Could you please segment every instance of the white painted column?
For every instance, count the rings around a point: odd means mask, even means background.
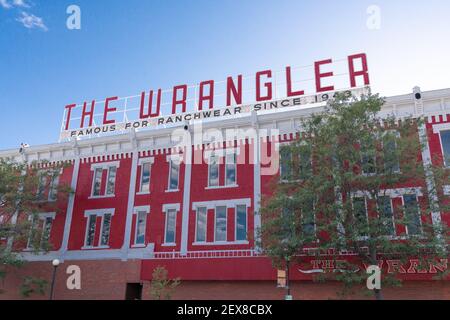
[[[438,207],[438,200],[436,192],[436,187],[433,174],[430,168],[432,164],[431,157],[428,140],[427,132],[425,122],[419,126],[419,134],[420,142],[422,145],[422,157],[424,169],[426,177],[426,182],[429,198],[430,206],[436,210],[432,210],[431,214],[433,226],[435,226],[437,230],[440,230],[441,224],[441,213]],[[439,233],[437,237],[440,237]]]
[[[187,254],[188,240],[189,223],[190,203],[191,176],[192,172],[192,146],[190,137],[189,137],[186,144],[185,151],[185,171],[183,191],[183,199],[182,218],[181,241],[180,253],[183,255]],[[186,133],[190,136],[190,131]]]
[[[11,252],[14,241],[14,236],[10,236],[9,238],[8,236],[7,242],[6,251]],[[11,218],[11,224],[16,226],[19,213],[19,212],[20,211],[16,210]],[[22,155],[21,159],[21,163],[24,164],[27,162],[27,156],[25,155],[25,151],[22,152],[24,152]],[[19,188],[18,192],[20,193],[23,192],[23,185],[20,185]],[[22,170],[21,175],[24,176],[27,174],[26,170]]]
[[[134,210],[134,203],[136,191],[136,183],[138,163],[139,159],[139,155],[136,147],[136,145],[132,154],[132,164],[130,176],[130,180],[128,197],[128,201],[126,219],[124,234],[124,239],[122,249],[122,260],[127,260],[128,252],[130,247],[130,243],[132,226],[132,221]]]
[[[77,185],[80,165],[81,161],[78,155],[77,155],[74,161],[74,165],[72,177],[71,182],[71,189],[72,193],[69,196],[68,205],[66,213],[66,218],[64,228],[63,238],[61,247],[60,251],[61,255],[61,260],[63,260],[66,253],[68,249],[68,243],[70,235],[70,231],[71,227],[75,200],[75,196]]]
[[[254,216],[254,229],[255,249],[259,250],[257,243],[260,241],[260,237],[259,233],[261,226],[261,215],[260,211],[261,193],[261,167],[260,160],[261,154],[260,138],[258,122],[257,116],[256,112],[252,112],[252,118],[253,126],[255,129],[255,135],[253,143],[254,177],[254,194],[253,198]]]

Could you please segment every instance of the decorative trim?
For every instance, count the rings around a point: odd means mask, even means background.
[[[251,208],[251,198],[244,198],[242,199],[218,200],[195,202],[192,203],[192,210],[197,210],[198,207],[205,207],[208,209],[213,209],[216,207],[220,206],[224,206],[228,208],[233,208],[238,205],[246,205],[248,209],[250,206]]]
[[[113,216],[115,212],[115,208],[104,208],[106,209],[101,209],[85,210],[84,213],[84,217],[86,217],[86,218],[92,215],[95,215],[99,217],[103,217],[106,214],[110,214]]]
[[[119,168],[120,166],[120,161],[114,161],[110,162],[106,162],[96,163],[91,164],[91,166],[90,170],[93,171],[98,168],[103,168],[101,169],[106,170],[110,167],[114,167]]]

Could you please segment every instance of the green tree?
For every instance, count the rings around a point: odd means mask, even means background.
[[[159,266],[155,268],[152,274],[152,280],[150,286],[150,294],[153,299],[158,300],[167,299],[165,300],[170,300],[173,292],[180,283],[180,278],[170,279],[168,277],[168,271],[163,267]]]
[[[377,265],[381,258],[397,259],[404,262],[411,258],[419,259],[422,267],[441,258],[447,258],[448,230],[443,224],[431,222],[431,213],[446,212],[448,201],[441,190],[449,181],[448,173],[442,167],[422,162],[422,152],[426,138],[423,131],[423,120],[410,118],[399,121],[391,117],[379,117],[384,100],[377,95],[367,95],[357,99],[338,94],[322,112],[310,116],[302,121],[301,138],[280,149],[281,181],[274,182],[274,192],[263,204],[262,246],[275,263],[294,259],[300,264],[306,248],[315,248],[312,254],[335,252],[331,257],[339,267],[332,273],[322,273],[316,278],[320,280],[332,279],[342,281],[347,289],[356,284],[366,283],[367,275],[362,265]],[[383,274],[383,286],[399,283],[399,276],[395,274]],[[403,197],[403,205],[394,206],[391,201],[392,197]],[[343,252],[357,257],[357,259],[339,259]],[[382,299],[381,289],[374,290],[376,299]],[[397,188],[403,188],[404,194],[391,194]]]
[[[60,212],[58,204],[66,200],[71,191],[69,187],[59,183],[59,177],[65,165],[51,165],[44,162],[36,163],[19,162],[9,159],[0,159],[0,278],[5,277],[7,269],[11,267],[20,267],[25,262],[20,255],[21,251],[26,247],[31,253],[38,254],[46,253],[52,248],[49,241],[50,229],[50,224],[39,220],[39,213],[46,212]],[[30,277],[25,277],[23,287],[27,289],[31,285],[38,285],[41,289],[40,281],[35,281]],[[42,290],[29,290],[25,289],[20,291],[29,293],[42,292]]]

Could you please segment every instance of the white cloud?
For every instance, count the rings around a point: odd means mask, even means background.
[[[24,0],[13,0],[13,5],[19,7],[29,8],[31,6]]]
[[[0,6],[6,9],[10,9],[12,6],[12,4],[7,1],[9,0],[0,0]]]
[[[29,14],[25,12],[21,12],[21,16],[18,18],[16,20],[22,23],[24,27],[31,29],[35,28],[39,28],[45,31],[49,31],[43,20],[41,17],[38,17],[32,14]]]

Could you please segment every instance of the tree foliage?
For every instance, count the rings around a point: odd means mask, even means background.
[[[163,267],[159,266],[155,268],[152,274],[152,280],[150,286],[150,294],[154,300],[160,300],[165,299],[170,300],[174,290],[179,286],[180,282],[180,278],[170,279],[168,277],[168,271]]]
[[[448,230],[444,224],[432,223],[431,214],[448,211],[448,200],[442,191],[442,185],[449,185],[449,175],[436,158],[431,164],[422,162],[422,152],[426,139],[423,130],[423,119],[406,118],[400,121],[390,116],[381,117],[380,113],[384,100],[377,95],[370,94],[357,99],[338,94],[323,111],[303,120],[298,140],[280,147],[280,177],[272,182],[273,194],[262,202],[263,225],[261,231],[262,247],[278,266],[284,261],[294,259],[301,264],[307,255],[329,256],[339,267],[331,273],[324,272],[316,278],[323,280],[330,279],[342,281],[348,287],[365,282],[367,275],[362,265],[377,265],[381,257],[405,261],[410,258],[419,258],[421,267],[440,258],[447,258]],[[384,274],[383,285],[398,284],[399,278],[397,274]],[[374,290],[378,299],[382,298],[380,290]],[[391,200],[400,197],[404,203]],[[342,260],[343,255],[353,258]]]
[[[24,262],[21,253],[25,250],[30,253],[39,254],[45,253],[51,250],[50,235],[51,221],[43,221],[38,214],[48,212],[58,213],[65,209],[59,205],[64,203],[68,196],[72,192],[70,188],[59,181],[60,175],[65,165],[55,165],[44,162],[36,163],[19,162],[11,159],[0,158],[0,278],[5,277],[7,268],[12,267],[20,267]],[[39,281],[35,282],[29,277],[24,280],[24,288],[41,283]]]

